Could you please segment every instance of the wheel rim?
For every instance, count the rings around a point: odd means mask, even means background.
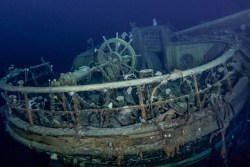
[[[106,70],[108,76],[116,75],[124,75],[129,74],[134,72],[136,60],[135,59],[135,53],[131,45],[129,44],[133,41],[131,40],[128,42],[119,38],[117,33],[116,38],[107,39],[104,37],[104,41],[98,51],[98,61],[100,64],[111,63],[105,68],[105,72]]]

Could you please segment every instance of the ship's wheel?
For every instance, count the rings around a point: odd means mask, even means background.
[[[108,64],[104,66],[104,70],[110,79],[115,81],[120,79],[121,77],[131,73],[135,70],[135,66],[136,62],[135,57],[135,53],[131,45],[129,44],[133,41],[126,42],[125,40],[119,38],[117,33],[115,38],[111,38],[107,40],[104,36],[104,42],[101,46],[98,51],[98,62],[101,64]]]

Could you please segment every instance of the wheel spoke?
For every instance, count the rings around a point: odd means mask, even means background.
[[[115,44],[116,45],[115,52],[119,53],[118,52],[119,48],[121,44],[120,43],[116,41]]]
[[[127,59],[131,60],[132,58],[132,56],[128,55],[124,55],[123,57],[122,55],[122,60],[129,60]]]
[[[134,69],[130,66],[124,63],[122,63],[122,67],[121,72],[122,70],[123,74],[127,74],[132,70]]]
[[[119,54],[122,56],[123,52],[127,49],[127,44]]]
[[[107,45],[111,53],[112,52],[114,51],[111,49],[109,42]]]
[[[121,64],[130,69],[132,69],[132,67],[124,63]]]
[[[128,63],[132,60],[132,57],[129,55],[126,55],[122,56],[122,62],[127,64]]]

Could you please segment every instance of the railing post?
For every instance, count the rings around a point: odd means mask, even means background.
[[[140,85],[138,85],[137,88],[138,95],[140,107],[141,109],[141,115],[143,119],[147,122],[147,117],[145,109],[145,106],[143,100],[142,90]]]
[[[33,126],[34,125],[31,111],[31,107],[30,109],[31,106],[30,106],[28,97],[27,92],[24,92],[25,99],[26,109],[27,114],[28,112],[28,117],[30,125]]]
[[[64,111],[65,111],[69,110],[67,108],[67,103],[66,98],[64,93],[60,93],[60,96],[62,100],[62,104]]]
[[[194,83],[195,91],[196,100],[198,108],[201,109],[201,104],[199,92],[198,86],[197,79],[195,74],[192,75]]]
[[[80,126],[80,116],[79,103],[78,98],[76,94],[77,93],[74,93],[72,99],[73,97],[74,108],[76,115],[76,117],[77,125]]]
[[[226,63],[223,63],[224,70],[224,74],[227,80],[228,89],[231,93],[232,89],[232,82],[231,82],[229,73],[227,68]]]
[[[50,99],[50,107],[51,111],[55,111],[55,99],[54,95],[56,95],[54,93],[50,93],[49,95]]]

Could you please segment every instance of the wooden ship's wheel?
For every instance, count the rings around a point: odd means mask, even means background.
[[[130,74],[134,72],[136,63],[135,56],[135,52],[131,45],[129,44],[133,41],[126,42],[125,40],[119,38],[117,33],[115,38],[111,38],[107,40],[104,36],[104,42],[101,46],[98,51],[98,62],[101,64],[107,64],[104,68],[105,71],[110,80],[116,81],[128,74]]]

